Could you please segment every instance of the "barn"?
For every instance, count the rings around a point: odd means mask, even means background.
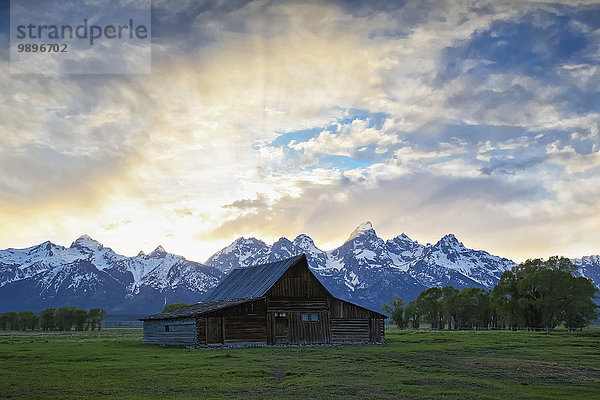
[[[245,345],[293,345],[318,344],[383,343],[385,315],[334,297],[320,282],[309,268],[305,254],[267,264],[233,269],[225,278],[207,297],[205,301],[169,312],[152,315],[143,318],[143,342],[149,344],[196,346]]]

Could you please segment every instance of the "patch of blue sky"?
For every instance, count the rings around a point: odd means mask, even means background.
[[[171,7],[171,2],[161,3],[153,2],[152,9],[152,38],[155,43],[168,42],[170,46],[175,46],[187,50],[196,49],[217,43],[222,38],[207,21],[221,21],[223,30],[229,32],[243,33],[249,31],[245,21],[231,17],[233,12],[246,6],[252,0],[237,0],[220,2],[208,1],[188,2],[185,8]]]
[[[313,138],[317,137],[323,131],[327,128],[322,126],[313,128],[300,130],[284,133],[279,136],[272,142],[269,144],[275,147],[287,146],[291,141],[300,142],[305,142]]]
[[[338,119],[334,122],[326,125],[312,128],[283,133],[269,144],[276,147],[287,146],[291,141],[295,141],[296,143],[305,142],[313,138],[318,137],[321,132],[326,131],[335,133],[339,125],[347,125],[356,120],[368,121],[365,128],[370,128],[381,129],[389,115],[384,113],[371,113],[365,110],[351,109],[346,109],[343,113],[344,116]]]
[[[0,35],[6,34],[6,43],[0,44],[3,47],[8,45],[8,36],[10,28],[10,1],[0,1]]]
[[[541,154],[539,155],[524,155],[512,158],[506,157],[497,157],[493,158],[484,166],[480,168],[480,172],[484,175],[519,175],[529,170],[531,170],[542,167],[546,174],[551,173],[558,177],[563,171],[563,167],[549,163],[549,156],[545,154]]]
[[[368,120],[367,128],[381,129],[386,120],[389,116],[389,114],[378,112],[370,112],[366,110],[356,109],[347,109],[344,117],[337,120],[337,123],[344,125],[349,124],[356,120]],[[331,124],[334,126],[336,124]]]
[[[318,163],[313,167],[320,168],[333,168],[341,170],[349,170],[359,168],[365,168],[370,166],[375,163],[372,161],[361,159],[340,155],[329,155],[319,159]]]
[[[600,92],[593,88],[588,90],[575,86],[570,86],[564,90],[553,99],[553,103],[557,105],[557,108],[567,116],[573,116],[593,112],[598,112],[600,109]]]
[[[522,137],[530,134],[526,128],[517,126],[476,125],[466,124],[448,124],[428,135],[416,135],[411,137],[411,141],[423,146],[433,148],[437,147],[441,142],[452,143],[459,141],[464,142],[469,145],[487,141],[497,142]]]
[[[495,72],[524,74],[549,79],[557,79],[557,67],[567,63],[579,64],[589,62],[592,55],[586,50],[591,43],[589,33],[583,28],[573,22],[583,16],[574,10],[566,9],[572,15],[566,16],[544,11],[529,12],[518,21],[496,21],[489,30],[476,32],[471,38],[458,46],[446,49],[442,57],[445,66],[437,81],[465,74],[475,77]],[[485,60],[490,63],[481,63],[467,72],[463,71],[462,61],[468,59]],[[595,21],[586,18],[584,23],[588,23],[591,30],[600,27],[600,18]],[[598,13],[600,6],[592,10]]]

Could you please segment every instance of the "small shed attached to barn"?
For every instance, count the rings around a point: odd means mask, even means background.
[[[169,312],[152,315],[141,319],[144,324],[143,342],[150,344],[199,346],[220,345],[246,345],[380,343],[384,343],[384,323],[385,315],[334,297],[315,276],[309,268],[306,256],[302,255],[272,263],[233,269],[207,297],[205,301]]]

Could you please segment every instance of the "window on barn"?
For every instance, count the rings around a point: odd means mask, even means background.
[[[256,315],[255,307],[255,303],[249,303],[248,306],[248,315]]]
[[[286,313],[284,312],[276,312],[275,315],[275,317],[279,318],[283,318],[286,317]]]
[[[307,297],[309,296],[308,281],[306,280],[305,279],[302,283],[302,287],[303,297]]]
[[[170,326],[169,325],[165,325],[165,332],[169,332],[170,330]]]
[[[318,321],[319,319],[318,314],[314,313],[311,314],[307,313],[302,313],[301,316],[302,321]]]

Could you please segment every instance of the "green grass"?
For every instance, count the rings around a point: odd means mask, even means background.
[[[544,333],[497,331],[430,332],[426,331],[388,332],[386,345],[316,347],[242,348],[215,350],[191,349],[142,345],[140,328],[115,328],[103,330],[99,340],[96,333],[85,332],[68,334],[12,333],[0,332],[0,398],[237,398],[283,398],[307,400],[324,398],[399,399],[597,399],[600,392],[600,329],[596,328],[573,333],[561,332]]]

